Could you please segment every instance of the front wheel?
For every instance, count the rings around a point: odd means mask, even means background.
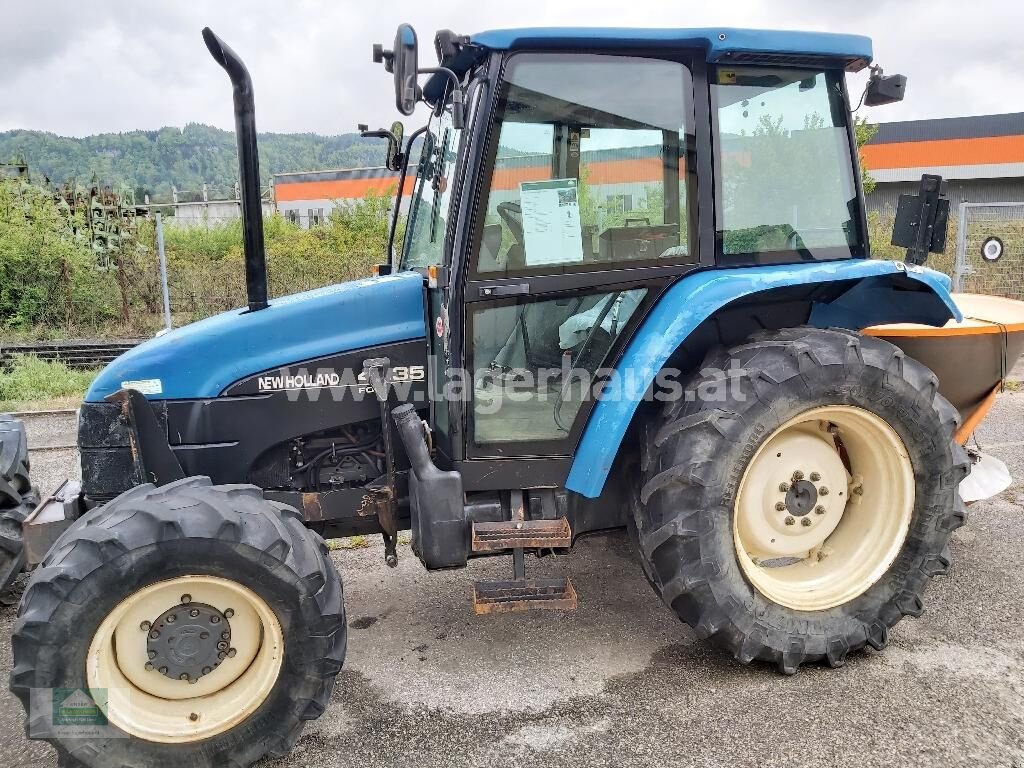
[[[61,536],[31,579],[21,605],[13,636],[14,668],[10,685],[29,713],[28,736],[49,740],[62,756],[62,765],[102,768],[117,765],[174,766],[246,766],[266,755],[283,756],[290,750],[305,721],[323,713],[345,654],[346,629],[341,582],[321,538],[304,527],[298,514],[289,507],[264,500],[254,486],[212,486],[207,478],[191,478],[162,487],[140,486],[82,517]],[[56,720],[62,702],[39,699],[70,695],[73,707],[92,703],[102,715],[101,728],[85,734]]]
[[[16,590],[11,588],[24,567],[22,524],[39,502],[38,490],[31,485],[29,478],[29,460],[27,440],[24,423],[7,414],[0,414],[0,605],[10,605],[17,601]]]
[[[763,332],[742,345],[712,354],[690,388],[699,397],[672,403],[645,424],[643,472],[634,503],[634,523],[647,575],[666,603],[701,635],[726,648],[740,661],[765,660],[790,674],[805,662],[820,660],[841,666],[849,653],[867,645],[883,649],[890,629],[905,615],[919,616],[927,579],[949,569],[948,536],[965,521],[957,486],[968,470],[966,454],[952,439],[958,414],[938,393],[935,375],[888,343],[846,331],[800,328]]]

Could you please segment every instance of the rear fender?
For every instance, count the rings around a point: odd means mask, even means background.
[[[950,295],[950,280],[946,275],[927,268],[877,260],[852,260],[700,271],[687,276],[669,288],[652,309],[630,341],[615,368],[619,384],[614,395],[597,402],[585,427],[565,487],[589,498],[599,497],[635,411],[668,359],[704,321],[735,301],[795,286],[825,287],[832,283],[840,293],[826,291],[828,302],[813,301],[806,323],[818,327],[841,327],[857,330],[880,323],[911,322],[937,326],[962,317]]]

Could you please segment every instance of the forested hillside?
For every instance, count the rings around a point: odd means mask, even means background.
[[[82,138],[63,137],[47,132],[19,130],[0,132],[0,163],[25,158],[34,177],[44,175],[57,184],[73,178],[86,185],[94,177],[103,184],[124,185],[135,188],[138,200],[147,192],[154,201],[169,201],[172,184],[180,190],[197,191],[205,183],[221,195],[231,189],[237,176],[237,164],[234,133],[192,122],[183,129],[165,127],[158,130],[96,135]],[[375,165],[383,164],[384,144],[380,140],[362,139],[356,134],[331,135],[266,133],[259,136],[262,177],[265,184],[273,173]]]

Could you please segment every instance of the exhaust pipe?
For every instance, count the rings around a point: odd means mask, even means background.
[[[257,311],[268,307],[266,260],[263,229],[257,137],[254,114],[254,95],[251,77],[241,58],[207,27],[202,30],[203,39],[212,56],[227,73],[232,83],[240,181],[240,197],[243,227],[246,285],[249,311]]]

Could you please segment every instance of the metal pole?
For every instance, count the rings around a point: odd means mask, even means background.
[[[953,292],[963,292],[966,267],[967,219],[967,210],[969,205],[966,201],[959,204],[959,211],[957,237],[957,248],[954,267],[953,284]]]
[[[170,330],[172,326],[169,297],[164,239],[163,227],[161,214],[157,211],[156,216],[156,232],[160,271],[160,273],[164,319],[165,329]]]

